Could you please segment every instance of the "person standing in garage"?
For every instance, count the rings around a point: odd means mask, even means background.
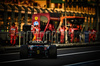
[[[95,42],[96,36],[96,32],[97,32],[95,28],[93,30],[92,28],[91,35],[92,37],[91,38],[93,42]]]
[[[17,26],[16,28],[15,23],[12,23],[12,27],[11,25],[9,32],[10,36],[10,43],[13,45],[15,45],[16,41],[16,39],[18,31]]]
[[[34,21],[34,27],[32,24],[31,29],[31,30],[34,36],[32,40],[33,41],[38,40],[40,39],[37,39],[40,34],[39,34],[41,29],[40,28],[38,25],[40,24],[36,21],[35,23]]]
[[[59,28],[60,34],[61,32],[60,37],[60,43],[64,43],[64,34],[65,28],[62,24],[61,28]]]
[[[70,41],[71,42],[75,41],[74,40],[74,30],[72,24],[69,29]]]

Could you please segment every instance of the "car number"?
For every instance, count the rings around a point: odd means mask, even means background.
[[[40,54],[40,50],[37,50],[37,54]]]

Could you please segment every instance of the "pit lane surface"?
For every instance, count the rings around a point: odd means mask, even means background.
[[[5,65],[25,65],[40,66],[82,66],[80,65],[85,66],[100,66],[100,46],[89,46],[87,47],[77,47],[67,48],[63,48],[57,49],[57,59],[53,59],[41,58],[32,58],[24,59],[20,59],[19,52],[11,53],[0,54],[0,64]]]

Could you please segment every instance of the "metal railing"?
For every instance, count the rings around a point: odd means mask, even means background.
[[[51,31],[53,32],[48,31],[44,32],[45,31],[42,31],[38,33],[36,38],[39,39],[39,38],[43,41],[48,41],[52,43],[60,44],[61,37],[61,33],[58,31]],[[32,40],[34,37],[34,35],[32,31],[29,31],[25,32],[18,32],[17,36],[18,35],[16,38],[16,42],[19,46],[22,45],[26,44],[27,41],[32,41]],[[88,32],[82,32],[76,31],[78,32],[74,32],[74,36],[73,43],[78,43],[82,42],[80,43],[90,42],[88,41],[89,37],[89,34],[93,34],[87,31]],[[9,33],[5,32],[0,32],[0,44],[2,44],[1,40],[2,41],[3,39],[4,43],[4,44],[9,43],[10,43],[10,38]],[[68,33],[64,32],[64,38],[65,40],[65,35],[66,33],[68,38],[68,40],[67,40],[70,44],[71,42],[70,43],[71,36],[70,38],[70,34],[67,30],[67,32]],[[96,35],[95,40],[96,40],[100,41],[99,39],[100,37],[99,35],[100,33],[96,33]],[[79,41],[75,41],[75,39],[77,40]],[[65,42],[66,41],[62,42],[65,43]],[[34,33],[36,33],[35,31]],[[37,39],[36,41],[38,41]],[[91,41],[93,41],[92,39]]]
[[[52,43],[60,43],[61,38],[59,37],[61,37],[61,33],[59,31],[55,32],[57,31],[51,31],[53,32],[47,31],[45,32],[41,31],[41,32],[40,31],[38,35],[37,33],[37,36],[36,38],[40,38],[41,36],[41,34],[42,32],[44,34],[42,38],[42,41],[50,41]],[[77,43],[80,42],[84,42],[82,43],[86,42],[90,42],[85,40],[87,39],[88,40],[89,38],[89,34],[92,34],[88,32],[82,32],[84,33],[77,31],[79,32],[74,32],[74,36],[72,37],[74,37],[73,42],[77,42]],[[23,40],[24,41],[23,44],[25,44],[25,39],[27,43],[27,41],[31,41],[33,38],[34,37],[33,32],[29,31],[28,31],[25,33],[24,31],[23,35],[24,33]],[[67,34],[68,42],[70,42],[71,37],[69,32],[65,33],[67,32],[64,32],[64,38],[65,40],[65,34]],[[97,39],[97,36],[94,38]],[[38,36],[39,34],[40,34],[40,36]],[[74,40],[77,39],[76,41]],[[38,41],[37,39],[36,41]],[[96,35],[97,35],[97,34],[96,33]],[[77,40],[78,40],[79,41],[77,41]],[[92,41],[92,40],[91,39],[91,41]],[[66,41],[64,41],[64,42],[65,42]]]

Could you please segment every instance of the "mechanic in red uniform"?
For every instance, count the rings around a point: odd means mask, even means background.
[[[40,31],[40,29],[37,24],[34,28],[35,29],[35,33],[39,33]]]
[[[12,26],[11,26],[9,31],[10,35],[10,43],[13,45],[15,45],[16,41],[17,34],[18,32],[17,27],[15,27],[15,23],[12,23]]]
[[[93,42],[95,42],[96,34],[97,30],[96,32],[95,27],[91,32],[91,36],[93,37],[91,37]]]
[[[70,26],[69,31],[70,38],[70,42],[73,42],[74,38],[74,31],[73,26]]]
[[[49,40],[50,43],[53,38],[53,42],[55,39],[53,37],[55,33],[56,32],[52,32],[55,30],[54,25],[52,21],[51,20],[48,26],[47,31],[50,31],[50,33],[49,33],[51,37],[46,39]]]
[[[48,29],[51,31],[55,30],[54,25],[53,24],[49,24]]]
[[[89,36],[89,43],[91,40],[91,30],[92,29],[88,28]]]
[[[60,34],[61,32],[60,39],[60,43],[64,43],[64,35],[65,27],[63,26],[62,25],[60,29],[59,27]]]
[[[38,24],[34,24],[34,27],[32,24],[31,30],[34,36],[33,41],[36,40],[37,40],[37,38],[39,35],[40,30],[41,30],[39,26],[38,28]]]

